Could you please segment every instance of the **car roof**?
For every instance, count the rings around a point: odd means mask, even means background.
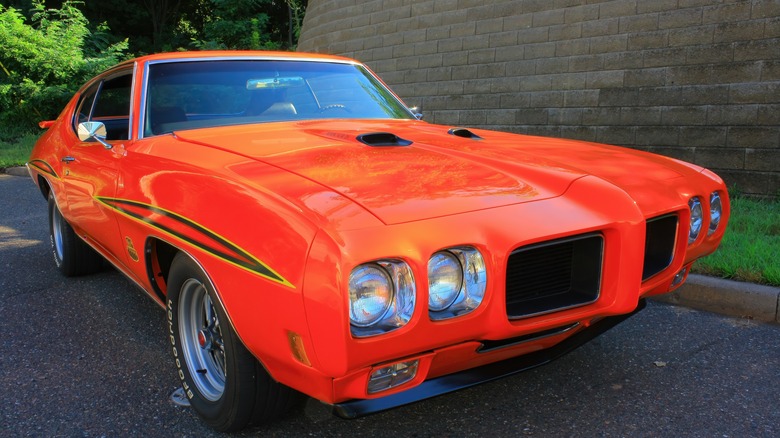
[[[115,67],[124,66],[138,62],[137,63],[181,60],[184,61],[214,59],[254,59],[277,60],[289,60],[293,59],[317,62],[342,62],[358,64],[360,63],[350,58],[336,56],[311,53],[272,51],[249,51],[227,50],[221,50],[217,51],[193,51],[169,52],[146,55],[125,61]]]

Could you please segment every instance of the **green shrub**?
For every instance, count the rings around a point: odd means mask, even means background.
[[[202,40],[194,39],[191,44],[200,50],[218,49],[278,50],[282,47],[280,43],[272,40],[268,31],[271,23],[269,15],[261,10],[269,7],[274,3],[270,0],[210,0],[210,4],[212,9],[210,19],[203,25]]]
[[[0,140],[9,141],[36,130],[38,121],[55,118],[68,100],[83,82],[100,72],[126,58],[127,40],[114,44],[102,44],[98,34],[93,35],[83,14],[75,6],[81,2],[65,0],[60,9],[46,9],[43,0],[33,0],[34,13],[30,24],[19,10],[0,6],[0,94]]]

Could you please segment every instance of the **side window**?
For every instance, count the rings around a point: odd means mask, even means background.
[[[124,140],[129,139],[130,111],[132,76],[132,72],[124,72],[97,83],[91,87],[83,94],[74,118],[74,129],[77,129],[78,124],[87,121],[95,121],[104,123],[106,130],[106,140]]]
[[[132,78],[132,74],[128,72],[103,81],[98,93],[96,99],[90,120],[104,122],[107,132],[106,140],[123,140],[129,138],[130,109]]]
[[[93,85],[84,92],[80,98],[73,120],[73,126],[74,132],[78,132],[78,124],[88,121],[93,105],[95,96],[99,86],[100,82]]]

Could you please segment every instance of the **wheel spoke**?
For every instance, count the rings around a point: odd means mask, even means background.
[[[215,354],[214,358],[217,366],[224,372],[225,366],[225,362],[224,355],[220,352],[216,354]]]
[[[213,305],[210,297],[206,294],[205,298],[204,298],[203,302],[205,321],[205,328],[211,329],[213,325],[215,320],[217,319],[215,314]]]
[[[221,397],[225,386],[225,367],[224,344],[219,327],[219,317],[207,289],[201,282],[191,278],[183,284],[180,293],[180,305],[182,342],[186,356],[186,361],[194,382],[200,392],[208,399],[214,401]]]

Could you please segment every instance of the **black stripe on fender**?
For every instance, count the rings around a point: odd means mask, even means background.
[[[188,243],[214,256],[238,267],[256,274],[272,281],[294,288],[292,284],[264,263],[240,247],[225,238],[203,226],[179,214],[145,203],[130,200],[104,197],[95,197],[100,203],[130,218],[148,225],[180,240]],[[149,216],[144,215],[130,209],[137,209],[169,218],[185,226],[199,235],[219,244],[219,247],[212,246],[200,239],[189,236],[155,220]]]
[[[60,179],[56,172],[50,164],[43,160],[35,159],[28,162],[28,166],[32,167],[43,173],[51,176],[55,178]]]

